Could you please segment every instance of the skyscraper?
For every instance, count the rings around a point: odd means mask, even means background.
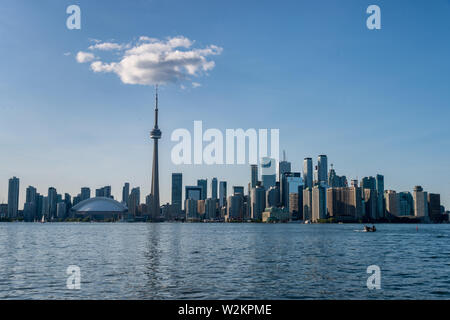
[[[198,186],[185,186],[185,200],[191,199],[192,200],[197,200],[195,201],[201,200],[202,194],[202,187]]]
[[[179,214],[182,208],[182,173],[172,173],[172,177],[171,198],[171,203],[174,207],[176,214]]]
[[[159,185],[159,177],[158,154],[158,141],[161,137],[161,131],[158,127],[158,86],[156,86],[155,105],[155,118],[154,127],[150,135],[151,139],[153,139],[154,143],[153,155],[152,178],[151,189],[151,193],[153,197],[152,206],[150,209],[150,212],[153,219],[157,219],[160,215],[160,208]]]
[[[82,187],[84,188],[81,188],[81,201],[83,201],[89,199],[91,197],[91,193],[90,188],[86,187]]]
[[[284,150],[283,152],[283,161],[280,161],[278,167],[278,180],[281,184],[281,180],[284,173],[291,172],[291,163],[287,161],[286,160],[286,156]]]
[[[387,218],[398,217],[400,214],[400,199],[398,194],[393,190],[386,190],[385,193],[385,200],[386,216]]]
[[[130,189],[130,184],[127,182],[126,182],[123,187],[122,192],[122,203],[127,205],[128,207],[128,201]]]
[[[305,188],[312,188],[313,184],[313,170],[312,159],[310,158],[304,158],[303,175],[305,182],[304,180],[304,184]]]
[[[377,173],[376,177],[376,181],[377,199],[377,204],[378,218],[384,218],[384,176]]]
[[[423,191],[423,188],[420,186],[415,186],[413,191],[413,195],[414,213],[416,217],[423,218],[427,221],[428,215],[428,199],[427,192]]]
[[[8,217],[11,218],[16,218],[18,214],[19,194],[19,178],[14,177],[10,179],[9,178],[8,197]]]
[[[440,194],[429,193],[428,196],[428,202],[429,216],[432,221],[440,221],[441,216],[442,216],[441,212],[440,195]]]
[[[377,218],[377,193],[375,189],[371,189],[367,188],[366,189],[362,189],[362,194],[364,198],[364,202],[365,214],[366,218],[370,220],[376,220]]]
[[[251,167],[251,188],[255,188],[257,184],[258,180],[258,166],[256,164],[252,164]]]
[[[205,200],[207,197],[207,179],[198,179],[197,182],[197,186],[201,187],[202,189],[201,195],[201,199],[199,200]]]
[[[286,185],[287,187],[285,191],[285,206],[288,210],[288,211],[292,212],[291,208],[289,207],[290,203],[289,199],[291,194],[297,194],[297,201],[300,206],[301,210],[297,208],[296,213],[302,213],[303,193],[303,180],[302,180],[300,172],[291,172],[293,173],[288,173],[284,175],[286,180]]]
[[[318,158],[318,180],[319,184],[327,184],[328,182],[328,173],[327,156],[325,155],[319,155]]]
[[[340,187],[346,187],[347,185],[347,181],[346,176],[338,176],[336,173],[334,167],[333,169],[333,164],[331,164],[331,168],[329,172],[328,179],[328,186],[331,187],[337,188]]]
[[[263,157],[261,161],[261,176],[262,178],[263,186],[267,191],[271,186],[275,186],[276,182],[276,164],[275,159],[267,157]]]
[[[312,215],[312,220],[314,221],[318,221],[319,219],[323,219],[327,218],[327,214],[326,193],[326,189],[321,185],[317,185],[312,188],[312,209],[311,207]]]
[[[56,218],[57,208],[57,192],[55,188],[54,187],[50,187],[48,190],[48,201],[49,219]]]
[[[220,181],[219,188],[219,203],[220,207],[224,207],[222,206],[226,205],[227,193],[227,182],[225,181]]]
[[[327,189],[327,212],[330,217],[340,220],[354,221],[362,218],[362,214],[363,210],[362,205],[362,198],[361,189],[358,187],[343,187],[339,188],[331,188]]]
[[[367,189],[376,190],[376,180],[374,177],[370,176],[371,177],[366,177],[362,178],[361,182],[360,183],[360,187],[363,189]]]
[[[213,199],[217,199],[218,195],[218,182],[217,178],[213,177],[211,183],[211,198]]]
[[[264,212],[266,205],[265,197],[266,193],[264,188],[260,186],[256,186],[256,187],[251,189],[251,218],[255,220],[262,220],[262,213]]]
[[[243,196],[244,196],[244,187],[242,186],[233,186],[233,195],[240,194]]]
[[[36,200],[37,194],[37,190],[33,186],[29,186],[26,190],[26,203],[28,203],[35,202]]]

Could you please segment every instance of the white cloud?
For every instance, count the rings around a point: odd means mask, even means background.
[[[189,80],[193,77],[197,77],[205,74],[214,68],[215,64],[213,60],[208,60],[211,56],[220,55],[223,49],[214,45],[210,45],[203,48],[193,48],[194,42],[187,38],[181,36],[170,38],[163,40],[142,36],[133,44],[123,45],[99,42],[89,48],[104,50],[107,46],[111,50],[122,48],[127,49],[120,53],[120,60],[110,62],[97,58],[92,54],[80,51],[77,55],[77,61],[83,60],[83,62],[97,60],[91,63],[91,69],[95,72],[112,72],[118,75],[123,83],[147,85],[173,83],[182,80]],[[199,86],[199,83],[192,83],[193,87]],[[103,45],[103,49],[99,47]]]
[[[76,59],[78,63],[84,63],[89,62],[95,59],[95,55],[92,53],[87,52],[79,51],[76,56]]]
[[[68,56],[72,54],[70,52],[66,52],[65,51],[64,56]]]
[[[101,50],[105,51],[116,50],[120,50],[126,47],[126,45],[116,44],[118,43],[106,42],[97,42],[96,44],[89,46],[89,48],[87,49],[94,50]]]
[[[201,87],[201,84],[196,82],[192,82],[192,87],[194,88]]]

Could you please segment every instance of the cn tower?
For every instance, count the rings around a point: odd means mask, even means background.
[[[151,140],[152,138],[154,142],[153,155],[152,176],[151,195],[152,193],[151,212],[151,217],[153,221],[158,221],[160,214],[160,209],[159,186],[159,178],[158,155],[158,141],[161,137],[161,131],[158,127],[158,87],[156,84],[155,109],[155,116],[154,127],[150,134]]]

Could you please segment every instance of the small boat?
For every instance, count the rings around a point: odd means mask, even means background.
[[[305,219],[304,224],[310,224],[311,223],[310,220],[306,220]]]
[[[375,232],[376,230],[375,226],[369,227],[371,226],[364,226],[364,232]]]

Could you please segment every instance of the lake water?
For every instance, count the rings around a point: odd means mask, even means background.
[[[379,224],[375,233],[356,232],[364,226],[354,224],[312,225],[290,224],[248,224],[130,223],[0,223],[0,298],[5,299],[450,299],[450,225],[417,225],[395,224]],[[69,265],[78,265],[81,271],[81,290],[71,290],[66,287],[67,275],[66,270]],[[381,290],[368,290],[366,283],[369,276],[366,271],[369,265],[378,265],[381,270]]]

